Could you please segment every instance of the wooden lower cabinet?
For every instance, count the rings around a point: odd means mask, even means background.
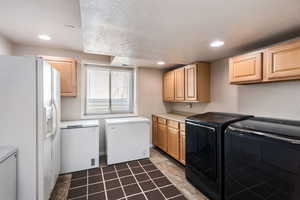
[[[165,152],[181,163],[185,165],[185,127],[184,123],[180,123],[177,121],[166,119],[153,115],[152,118],[152,141],[153,145],[158,147]]]
[[[179,130],[174,128],[169,127],[167,128],[168,132],[168,136],[167,141],[168,142],[167,149],[167,153],[173,157],[174,158],[178,160],[179,160]]]
[[[157,135],[157,146],[163,150],[167,152],[167,126],[163,124],[158,124]]]
[[[152,144],[156,146],[158,145],[158,137],[157,139],[158,127],[157,118],[158,117],[154,116],[152,118]]]
[[[185,147],[186,148],[185,142],[186,144],[185,139],[185,134],[186,133],[182,132],[180,134],[180,143],[179,141],[180,145],[180,154],[179,161],[183,164],[185,165],[186,155],[185,155],[186,153]]]

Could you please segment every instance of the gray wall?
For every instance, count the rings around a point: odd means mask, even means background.
[[[179,103],[169,104],[169,105],[173,111],[179,111],[199,113],[210,111],[230,112],[245,113],[260,116],[279,118],[294,119],[300,120],[300,81],[295,81],[279,82],[258,84],[244,85],[236,86],[238,85],[230,85],[228,79],[228,58],[212,63],[211,80],[211,92],[212,94],[210,103],[198,103],[192,104],[192,108],[190,108],[184,103]]]

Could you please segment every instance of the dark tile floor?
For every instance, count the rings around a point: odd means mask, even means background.
[[[183,200],[187,199],[183,195],[168,179],[149,159],[144,159],[142,160],[134,161],[98,168],[72,173],[71,184],[68,193],[68,199],[75,200],[115,200],[119,199],[136,200],[164,200],[168,199],[177,200]]]

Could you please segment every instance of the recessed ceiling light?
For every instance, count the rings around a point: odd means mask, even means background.
[[[38,38],[42,40],[47,40],[47,41],[51,40],[51,37],[47,35],[39,35]]]
[[[164,65],[166,63],[162,61],[158,61],[157,64],[160,65]]]
[[[221,41],[217,40],[215,41],[214,41],[211,43],[210,44],[211,47],[220,47],[224,45],[224,41]]]

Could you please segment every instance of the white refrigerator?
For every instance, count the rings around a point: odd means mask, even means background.
[[[60,170],[60,131],[59,127],[60,119],[60,84],[59,73],[46,62],[40,58],[30,57],[0,56],[0,91],[1,95],[0,102],[0,145],[11,145],[17,147],[18,154],[17,161],[17,200],[48,200],[57,178]]]

